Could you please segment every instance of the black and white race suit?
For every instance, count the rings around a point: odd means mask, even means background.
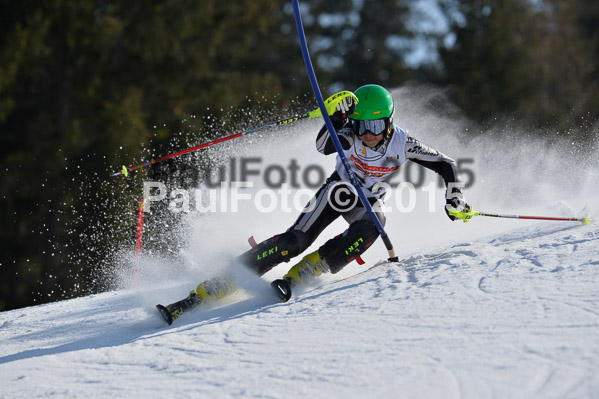
[[[319,254],[333,274],[365,252],[379,236],[377,228],[356,194],[346,170],[338,154],[334,172],[321,187],[296,221],[286,232],[267,239],[240,257],[242,262],[261,275],[280,263],[285,262],[305,251],[328,225],[341,216],[349,223],[349,227],[342,233],[323,244],[319,249]],[[446,185],[459,182],[455,161],[442,153],[427,146],[408,135],[407,131],[394,125],[388,137],[374,148],[366,147],[348,124],[337,131],[345,155],[360,185],[382,224],[386,224],[381,201],[386,191],[385,183],[389,183],[402,164],[409,160],[434,171],[442,176]],[[317,150],[325,155],[337,153],[326,126],[319,131],[316,141]]]

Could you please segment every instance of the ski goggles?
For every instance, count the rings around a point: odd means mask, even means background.
[[[359,135],[357,136],[362,136],[367,133],[370,133],[377,136],[385,132],[387,129],[389,122],[389,118],[381,118],[383,119],[369,120],[356,120],[350,119],[352,122],[354,131]]]

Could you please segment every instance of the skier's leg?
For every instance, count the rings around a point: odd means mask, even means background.
[[[275,266],[283,262],[287,262],[305,251],[328,225],[341,215],[336,205],[329,200],[339,188],[334,174],[319,190],[295,222],[286,232],[274,236],[260,243],[240,256],[238,260],[259,275],[263,275]],[[204,282],[198,285],[196,291],[190,294],[191,299],[202,302],[208,299],[219,299],[234,291],[237,287],[233,280],[229,278],[216,278]]]
[[[329,203],[329,199],[337,188],[337,181],[330,178],[319,190],[292,226],[286,232],[267,239],[240,256],[239,261],[258,274],[262,275],[281,262],[286,262],[302,253],[311,245],[321,232],[341,214],[336,208]]]
[[[183,310],[192,308],[201,303],[214,300],[217,300],[236,291],[238,287],[234,279],[226,276],[224,277],[218,277],[207,280],[198,285],[195,290],[190,291],[189,295],[182,301]]]
[[[336,273],[367,250],[378,237],[379,233],[374,223],[364,208],[359,206],[344,214],[345,219],[351,223],[348,229],[333,239],[329,240],[316,251],[304,257],[298,264],[294,265],[284,277],[289,282],[293,285],[302,283],[306,280],[320,275],[326,272]],[[385,225],[385,218],[383,213],[379,211],[377,215],[382,224]],[[377,202],[374,209],[380,209]]]
[[[290,230],[282,234],[276,235],[262,242],[255,247],[241,255],[238,260],[242,263],[261,276],[277,264],[288,260],[302,252],[305,248],[300,247],[302,240],[292,231]],[[221,299],[237,290],[238,286],[234,278],[226,276],[209,279],[199,284],[195,290],[190,292],[190,295],[184,300],[189,308],[203,302]]]
[[[217,277],[204,281],[198,285],[195,291],[200,301],[217,300],[236,291],[238,287],[233,278],[229,277]]]
[[[207,280],[197,286],[196,290],[192,290],[188,296],[184,299],[165,306],[161,305],[156,305],[164,320],[170,325],[176,319],[181,316],[184,312],[189,310],[202,303],[218,300],[236,290],[237,286],[232,278],[226,277],[220,277]]]
[[[284,233],[272,237],[260,243],[256,246],[242,254],[239,258],[240,262],[255,272],[259,275],[263,275],[275,266],[282,262],[286,262],[301,253],[307,247],[303,247],[302,238],[292,230],[289,230]]]
[[[373,221],[369,219],[362,219],[351,224],[349,228],[340,235],[328,241],[319,248],[319,252],[323,260],[328,266],[332,273],[336,273],[352,261],[364,253],[374,242],[379,237],[379,233]]]

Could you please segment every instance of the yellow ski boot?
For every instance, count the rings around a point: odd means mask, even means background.
[[[316,251],[308,255],[304,256],[302,260],[291,268],[283,278],[283,279],[287,281],[292,285],[297,285],[302,283],[305,281],[321,275],[322,273],[326,273],[330,271],[328,265],[321,258],[318,251]]]
[[[231,279],[225,278],[214,278],[216,279],[207,280],[198,285],[195,291],[198,297],[200,302],[204,302],[210,300],[216,300],[221,299],[227,295],[231,294],[237,290],[237,286]]]
[[[165,322],[170,325],[185,312],[192,309],[200,304],[208,301],[212,301],[220,299],[236,290],[237,286],[232,279],[224,278],[216,278],[202,282],[197,286],[196,290],[192,290],[186,298],[163,307],[160,303],[156,306]]]

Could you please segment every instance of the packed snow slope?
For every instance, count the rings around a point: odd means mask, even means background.
[[[297,218],[299,209],[258,212],[254,201],[244,201],[237,211],[193,212],[182,216],[181,234],[171,237],[147,237],[143,239],[182,240],[179,254],[159,254],[145,249],[137,273],[130,248],[115,248],[123,257],[110,277],[116,284],[112,291],[97,295],[0,313],[0,397],[93,397],[115,397],[321,398],[403,397],[408,398],[599,398],[599,231],[597,205],[599,198],[599,158],[560,137],[545,141],[512,128],[466,135],[464,122],[434,89],[405,87],[393,92],[396,103],[395,122],[421,141],[463,162],[470,185],[465,191],[467,200],[479,211],[531,215],[573,217],[584,208],[592,223],[542,222],[477,217],[468,223],[452,222],[443,214],[444,189],[426,184],[438,181],[433,173],[422,174],[424,184],[410,189],[394,189],[389,199],[386,228],[400,258],[400,263],[387,263],[384,245],[378,240],[363,257],[367,265],[350,264],[338,274],[321,276],[314,284],[295,290],[293,300],[283,305],[273,298],[268,282],[283,275],[293,263],[281,265],[260,278],[246,275],[238,266],[227,270],[236,276],[242,289],[222,302],[194,310],[167,327],[153,306],[181,299],[202,280],[220,274],[232,257],[248,249],[247,238],[253,234],[258,242],[284,230]],[[287,170],[292,159],[301,172],[321,168],[330,174],[336,159],[318,154],[313,143],[321,122],[307,121],[207,149],[206,154],[228,166],[230,157],[261,159],[248,192],[254,195],[265,186],[265,171]],[[341,219],[325,230],[310,250],[347,228]],[[147,223],[161,223],[157,214],[146,214]],[[419,180],[419,169],[412,169],[412,181]],[[408,180],[406,168],[397,182]]]
[[[288,304],[275,303],[265,282],[234,298],[240,301],[194,311],[167,327],[146,299],[163,295],[159,290],[125,290],[0,313],[0,392],[2,397],[176,397],[303,398],[307,397],[506,398],[596,398],[599,394],[599,227],[595,224],[584,226],[554,222],[535,224],[500,235],[451,246],[438,251],[411,256],[398,263],[380,263],[345,278],[328,276],[318,285],[301,290]]]

